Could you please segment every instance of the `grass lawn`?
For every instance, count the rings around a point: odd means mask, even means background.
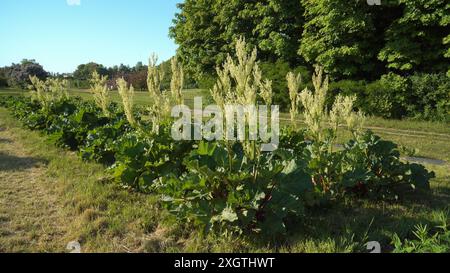
[[[207,96],[208,94],[207,90],[197,89],[190,89],[184,91],[184,95],[186,104],[193,107],[193,99],[198,96]],[[135,104],[144,106],[147,105],[151,102],[151,98],[148,92],[144,91],[135,91]],[[91,93],[86,89],[71,89],[69,92],[70,95],[74,97],[80,97],[84,99],[92,100],[93,98]],[[25,94],[26,95],[30,93],[27,91],[15,89],[0,89],[0,96],[17,95]],[[120,103],[121,99],[117,91],[111,91],[111,96],[112,100]]]
[[[156,230],[160,215],[154,208],[155,202],[151,197],[134,194],[124,191],[115,185],[102,183],[101,179],[105,176],[105,168],[97,164],[81,162],[76,154],[58,149],[38,133],[19,128],[16,122],[4,109],[0,109],[0,125],[1,131],[0,152],[0,201],[1,205],[0,242],[0,252],[62,252],[70,241],[79,240],[83,246],[83,251],[91,252],[104,251],[124,252],[130,249],[136,252],[142,248],[143,236]],[[28,194],[23,194],[24,191],[32,191]]]
[[[42,135],[21,128],[5,109],[0,108],[0,224],[0,251],[63,251],[68,242],[78,239],[84,252],[298,252],[341,252],[364,251],[364,244],[369,241],[380,241],[384,251],[390,251],[391,236],[396,233],[402,238],[413,238],[413,227],[420,223],[433,227],[438,224],[439,215],[450,208],[450,163],[441,166],[427,165],[428,169],[436,172],[436,178],[431,181],[432,191],[428,193],[418,192],[405,197],[397,203],[347,199],[319,209],[311,209],[306,212],[306,217],[295,224],[295,232],[289,235],[285,240],[270,244],[265,241],[237,238],[217,237],[210,235],[205,238],[184,223],[179,222],[158,205],[156,196],[141,194],[126,190],[108,182],[106,169],[101,165],[81,161],[77,155],[57,148]],[[445,126],[438,123],[428,123],[409,121],[386,121],[378,119],[369,119],[369,125],[394,134],[380,134],[386,138],[419,148],[419,154],[440,159],[448,159],[450,149]],[[147,93],[138,93],[136,99],[145,104]],[[87,92],[77,91],[73,94],[89,97]],[[16,94],[21,91],[7,90],[0,93]],[[409,133],[399,133],[400,129],[414,131]],[[425,135],[424,139],[416,136]],[[346,139],[344,134],[340,139]]]
[[[193,99],[197,96],[204,96],[208,94],[205,90],[197,89],[191,89],[189,90],[185,90],[184,93],[185,103],[193,108]],[[138,105],[143,105],[143,106],[147,105],[151,102],[151,98],[148,92],[144,91],[135,91],[135,103]],[[73,96],[77,96],[81,97],[85,99],[92,99],[92,94],[87,90],[70,90],[70,94]],[[121,99],[117,91],[111,91],[112,95],[111,96],[113,101],[120,102]]]

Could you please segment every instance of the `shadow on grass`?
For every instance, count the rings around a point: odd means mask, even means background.
[[[13,143],[13,141],[9,139],[1,138],[0,139],[0,144],[4,143],[8,144]],[[1,132],[1,127],[0,130]]]
[[[0,171],[17,171],[29,169],[44,164],[44,165],[48,163],[48,160],[42,159],[43,158],[27,157],[19,157],[7,154],[0,152]]]
[[[294,252],[308,251],[308,247],[305,242],[311,243],[320,250],[331,240],[334,245],[334,251],[341,252],[351,251],[366,252],[365,244],[370,241],[377,241],[382,244],[383,252],[392,252],[392,238],[395,233],[401,238],[415,239],[413,232],[418,224],[426,225],[432,229],[439,224],[434,216],[439,212],[444,212],[450,210],[450,188],[441,188],[428,192],[420,192],[405,195],[403,199],[398,202],[387,202],[364,200],[347,200],[334,203],[328,208],[323,208],[308,209],[304,218],[295,223],[291,223],[289,236],[285,242],[280,242],[279,246]]]
[[[304,253],[344,253],[349,252],[368,253],[366,243],[373,241],[380,242],[383,253],[389,253],[394,250],[393,241],[394,235],[398,235],[402,240],[409,239],[416,239],[414,232],[418,224],[427,225],[431,234],[436,231],[436,227],[441,224],[440,216],[450,213],[450,187],[446,185],[441,188],[434,187],[431,191],[404,192],[399,201],[385,201],[369,199],[358,199],[349,197],[324,203],[317,207],[311,208],[306,208],[303,217],[291,218],[285,223],[288,231],[286,235],[264,237],[259,235],[242,236],[242,240],[228,240],[225,247],[223,241],[214,236],[209,237],[201,243],[201,251],[208,252],[212,249],[227,252],[281,252]],[[190,229],[181,224],[175,236],[179,236]],[[185,251],[182,246],[176,251]],[[181,236],[191,236],[186,234]]]

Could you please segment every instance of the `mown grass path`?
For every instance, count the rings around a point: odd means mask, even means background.
[[[142,252],[146,250],[148,241],[153,244],[163,241],[159,227],[161,213],[156,206],[154,197],[127,191],[115,184],[105,182],[105,167],[91,162],[83,162],[75,153],[58,148],[39,133],[22,128],[17,120],[12,117],[6,109],[0,107],[0,252],[67,252],[66,247],[69,242],[76,241],[80,243],[82,252]]]
[[[46,176],[46,159],[35,157],[18,141],[16,136],[0,122],[0,252],[59,252],[64,250],[65,243],[63,239],[67,228],[67,224],[62,215],[61,205],[58,200],[54,185],[55,181],[50,177]]]

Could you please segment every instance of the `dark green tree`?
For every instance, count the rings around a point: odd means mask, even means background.
[[[401,6],[403,11],[400,17],[395,20],[387,30],[385,36],[386,43],[384,47],[378,55],[379,59],[387,63],[387,67],[392,70],[397,72],[410,73],[415,71],[428,72],[438,72],[447,71],[450,67],[450,61],[444,57],[450,57],[450,51],[449,47],[450,37],[449,31],[450,27],[450,4],[448,0],[398,0],[396,4]]]
[[[8,86],[7,77],[7,71],[9,71],[9,68],[7,67],[0,67],[0,87],[6,87]]]
[[[7,68],[5,73],[7,80],[9,86],[20,88],[27,88],[30,83],[30,76],[35,76],[41,79],[45,79],[49,74],[44,70],[43,66],[38,63],[34,60],[25,59],[19,64],[13,64]]]
[[[224,26],[220,26],[216,19],[215,4],[217,0],[186,0],[184,3],[178,4],[179,11],[173,21],[174,25],[170,28],[170,35],[179,46],[177,54],[185,66],[187,71],[196,76],[198,80],[205,73],[212,73],[219,60],[224,60],[225,56],[222,47],[227,43],[223,39],[221,34]]]
[[[305,24],[300,46],[299,54],[305,58],[305,60],[311,64],[317,63],[323,66],[327,72],[334,78],[345,78],[363,76],[371,73],[375,70],[376,66],[378,50],[381,39],[376,37],[376,28],[374,20],[376,13],[381,9],[377,6],[369,6],[366,1],[356,0],[301,0],[305,10]]]
[[[187,0],[179,5],[180,11],[176,16],[170,34],[179,46],[178,55],[187,69],[196,79],[200,79],[206,75],[213,75],[216,67],[224,62],[227,56],[234,47],[233,42],[240,37],[245,37],[249,48],[257,46],[260,60],[274,62],[279,59],[294,65],[300,63],[302,59],[296,53],[299,43],[299,38],[302,32],[303,19],[301,6],[298,0]]]
[[[82,81],[87,80],[91,77],[93,72],[96,71],[101,75],[107,75],[108,71],[103,65],[92,62],[88,63],[79,65],[73,74],[74,79],[76,80],[80,80]]]

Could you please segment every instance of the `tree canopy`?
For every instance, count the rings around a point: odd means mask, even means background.
[[[234,46],[233,41],[242,36],[245,37],[249,48],[257,47],[259,54],[259,59],[275,62],[279,58],[294,65],[301,62],[301,57],[296,54],[299,36],[302,31],[303,17],[298,15],[302,13],[302,8],[298,0],[187,0],[179,5],[180,12],[176,15],[173,26],[170,30],[170,34],[179,46],[178,55],[185,65],[188,71],[197,79],[201,78],[204,74],[210,74],[214,72],[216,67],[225,61],[227,54],[232,52]]]
[[[27,88],[30,83],[30,76],[35,76],[40,79],[45,79],[49,74],[44,70],[43,66],[38,63],[34,60],[23,59],[20,64],[12,64],[11,66],[3,68],[0,77],[6,78],[8,85],[14,87],[23,88]]]
[[[74,72],[73,77],[78,80],[86,80],[90,79],[91,76],[94,71],[103,76],[108,74],[107,70],[103,65],[92,62],[85,64],[80,64]]]
[[[174,19],[170,34],[179,46],[178,55],[190,73],[197,79],[214,74],[215,68],[223,62],[233,46],[233,41],[242,36],[246,39],[249,47],[257,47],[261,61],[274,63],[281,60],[293,67],[300,65],[306,65],[311,68],[314,64],[321,64],[334,79],[375,79],[386,73],[393,72],[404,74],[411,74],[415,72],[447,72],[450,68],[450,35],[449,31],[450,17],[450,3],[446,0],[387,0],[381,1],[382,6],[370,5],[364,0],[187,0],[179,6],[179,12]]]
[[[387,67],[396,71],[407,71],[440,72],[449,69],[449,60],[444,58],[444,56],[449,57],[450,27],[450,2],[447,0],[417,0],[413,1],[403,0],[398,0],[399,4],[403,6],[403,14],[395,20],[385,33],[385,44],[383,48],[379,53],[379,59],[387,63]]]

